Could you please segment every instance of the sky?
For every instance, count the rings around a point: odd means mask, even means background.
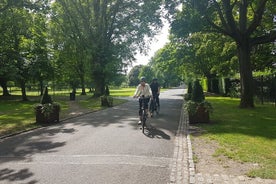
[[[134,64],[133,62],[133,66],[140,65],[140,64],[144,65],[148,64],[149,61],[151,57],[153,57],[156,51],[163,47],[165,44],[169,42],[168,38],[169,32],[169,24],[164,22],[164,26],[159,34],[155,36],[153,41],[151,45],[150,44],[150,49],[148,53],[148,55],[139,54],[135,57],[137,61]]]

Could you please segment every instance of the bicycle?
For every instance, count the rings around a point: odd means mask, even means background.
[[[139,99],[139,102],[141,99],[141,106],[140,113],[139,113],[141,117],[140,121],[141,120],[142,129],[143,134],[144,132],[144,131],[146,124],[147,117],[146,108],[146,102],[144,101],[148,100],[143,96],[142,95]]]
[[[151,116],[153,116],[154,112],[155,111],[158,116],[160,110],[160,106],[158,105],[156,100],[157,96],[153,96],[153,98],[151,100],[150,104],[150,108]]]

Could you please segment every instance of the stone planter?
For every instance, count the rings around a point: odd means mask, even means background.
[[[198,107],[196,112],[192,114],[193,113],[189,113],[189,122],[192,123],[209,123],[210,121],[209,115],[209,111],[205,108],[201,106]]]
[[[59,122],[59,118],[60,106],[54,105],[50,108],[52,109],[46,113],[44,107],[45,104],[41,105],[42,104],[35,106],[36,123],[46,124],[53,123],[57,123]]]
[[[109,96],[101,96],[101,106],[110,107],[114,106],[113,105],[113,98]]]

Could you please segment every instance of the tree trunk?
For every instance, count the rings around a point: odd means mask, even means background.
[[[76,94],[77,89],[74,85],[72,88],[72,93],[75,93]]]
[[[0,79],[0,86],[2,87],[3,91],[3,96],[10,96],[7,85],[7,80],[3,79]]]
[[[253,96],[254,95],[253,88],[253,79],[251,66],[250,55],[250,45],[248,39],[246,40],[241,41],[243,42],[238,43],[238,48],[239,66],[240,72],[241,90],[241,94],[240,107],[243,108],[252,108],[254,107],[254,103]]]
[[[81,95],[86,95],[85,87],[83,86],[82,85],[82,90]]]
[[[21,81],[20,84],[21,86],[22,98],[23,101],[28,101],[26,93],[26,86],[24,81]]]
[[[104,95],[105,93],[105,81],[104,74],[103,74],[100,72],[94,72],[94,78],[95,86],[94,97],[98,97]]]
[[[81,95],[86,95],[85,86],[84,76],[81,76],[81,86],[82,90]]]
[[[211,85],[212,87],[211,82],[212,78],[211,77],[207,77],[207,92],[212,92],[212,91],[211,88],[212,90]]]
[[[41,80],[39,80],[40,92],[40,96],[44,95],[43,94],[43,81]]]
[[[100,82],[104,80],[100,79],[102,80],[98,79],[97,80],[96,82],[95,80],[95,88],[94,97],[98,97],[104,95],[105,90],[105,86],[104,82]]]

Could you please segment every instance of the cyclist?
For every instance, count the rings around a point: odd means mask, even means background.
[[[135,98],[143,96],[145,97],[145,103],[146,113],[148,113],[148,104],[150,99],[152,95],[152,92],[150,87],[148,83],[146,83],[145,77],[141,77],[140,82],[140,83],[137,87],[135,92],[133,98]],[[142,118],[141,115],[142,100],[140,98],[139,101],[139,112],[140,122],[139,120],[138,125],[142,124],[141,123]]]
[[[154,78],[152,81],[152,83],[150,85],[152,93],[153,99],[154,97],[159,108],[160,106],[159,98],[160,90],[160,86],[158,82],[157,83],[157,78]],[[151,103],[150,105],[152,105]],[[152,117],[152,114],[151,115]]]

